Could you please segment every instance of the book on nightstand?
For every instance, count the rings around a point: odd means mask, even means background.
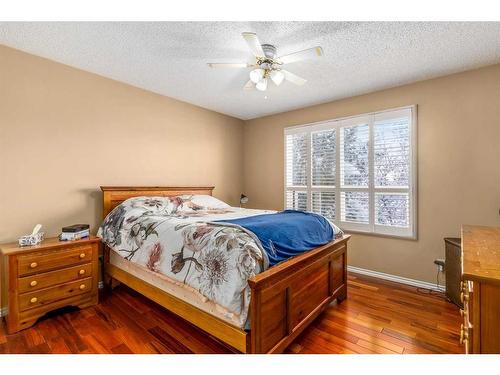
[[[76,224],[71,226],[63,227],[61,234],[58,238],[62,241],[69,241],[82,239],[90,236],[90,226],[87,224]]]

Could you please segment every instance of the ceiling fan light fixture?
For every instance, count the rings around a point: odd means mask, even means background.
[[[250,72],[250,79],[252,82],[256,84],[260,82],[263,78],[265,73],[264,69],[258,68],[256,69],[255,69]]]
[[[282,83],[285,77],[283,73],[281,71],[277,70],[273,70],[270,74],[270,77],[274,83],[278,86]]]
[[[286,64],[317,58],[323,56],[323,52],[322,47],[318,46],[299,51],[282,56],[277,56],[277,49],[274,45],[268,44],[261,44],[256,34],[252,32],[244,32],[242,35],[253,56],[253,63],[207,63],[210,68],[253,68],[249,73],[249,79],[242,88],[245,90],[252,90],[256,89],[263,92],[267,90],[270,79],[276,86],[280,86],[285,80],[296,85],[301,86],[308,81],[282,68]]]
[[[267,78],[262,78],[256,85],[256,89],[260,91],[266,91],[267,87]]]

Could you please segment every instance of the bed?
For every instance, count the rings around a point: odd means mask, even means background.
[[[243,353],[280,353],[333,301],[342,302],[347,296],[346,270],[347,242],[351,236],[343,235],[342,237],[277,264],[250,277],[247,282],[248,292],[248,315],[250,324],[246,326],[241,325],[241,316],[229,314],[224,308],[199,294],[196,290],[154,272],[154,268],[147,269],[139,267],[119,256],[108,246],[104,244],[105,276],[107,284],[112,286],[117,280],[147,297],[211,335]],[[213,187],[103,187],[103,215],[105,219],[114,208],[131,198],[140,197],[175,197],[187,195],[201,195],[212,196]],[[176,266],[172,258],[172,267]]]

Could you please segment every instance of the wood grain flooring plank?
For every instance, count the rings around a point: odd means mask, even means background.
[[[95,335],[91,334],[92,335],[87,335],[83,337],[83,339],[87,346],[87,349],[81,352],[87,353],[98,354],[111,354],[112,352],[110,348],[108,347],[98,338]]]
[[[115,354],[133,354],[133,353],[129,347],[125,344],[123,343],[115,347],[110,350]]]
[[[154,337],[166,347],[170,349],[175,353],[186,354],[192,354],[193,352],[185,346],[182,342],[178,341],[171,336],[161,328],[156,326],[157,327],[151,328],[148,330]]]
[[[396,354],[398,353],[394,351],[386,348],[382,346],[376,344],[370,341],[360,340],[359,340],[357,344],[358,345],[360,346],[371,350],[378,354]],[[402,352],[398,354],[400,354],[403,352],[401,351]]]
[[[396,343],[390,340],[386,340],[385,337],[378,333],[376,335],[372,335],[364,333],[352,328],[344,326],[345,325],[335,323],[331,323],[327,325],[336,329],[350,334],[358,338],[375,344],[386,348],[395,352],[402,353],[404,349],[406,343],[402,342]],[[330,331],[333,333],[336,331]]]
[[[286,349],[286,353],[314,354],[377,353],[464,353],[464,348],[458,344],[458,334],[461,320],[458,308],[444,299],[442,295],[426,292],[410,286],[356,274],[348,273],[348,298],[340,304],[333,303]],[[196,327],[134,291],[122,285],[109,294],[101,293],[99,305],[82,310],[73,310],[55,313],[43,318],[34,326],[16,334],[6,335],[4,323],[0,324],[0,353],[112,353],[119,354],[142,353],[146,354],[161,353],[235,353],[235,349],[206,334]]]
[[[73,354],[67,346],[66,343],[62,337],[55,337],[57,338],[50,339],[47,343],[49,347],[52,354]]]
[[[22,331],[23,335],[24,333],[25,340],[28,346],[31,347],[36,347],[45,343],[45,340],[38,330],[28,330],[30,329]]]

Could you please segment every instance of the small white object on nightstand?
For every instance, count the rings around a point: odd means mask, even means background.
[[[19,246],[31,246],[36,245],[42,242],[44,238],[44,232],[41,232],[42,225],[41,224],[37,224],[34,228],[31,234],[22,236],[18,239]]]

